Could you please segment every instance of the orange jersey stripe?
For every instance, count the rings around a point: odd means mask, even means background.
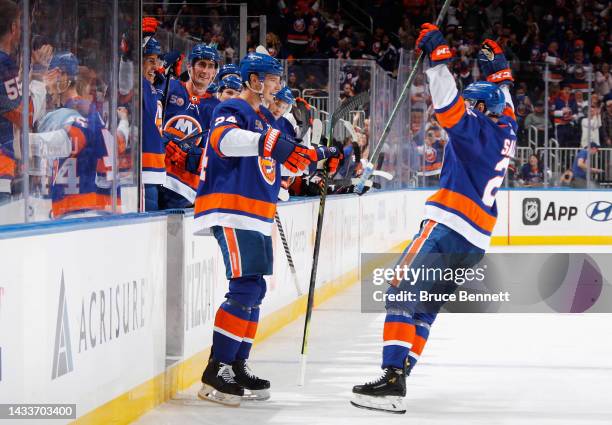
[[[415,335],[415,336],[412,347],[410,351],[420,356],[422,353],[424,349],[426,343],[426,339],[419,335]]]
[[[217,127],[214,129],[212,131],[209,139],[211,146],[220,157],[224,157],[223,156],[219,149],[219,144],[221,140],[221,136],[226,129],[234,128],[238,128],[238,125],[226,125]]]
[[[503,115],[505,115],[511,118],[516,121],[516,116],[514,111],[510,106],[506,106],[503,112]]]
[[[220,308],[217,312],[215,319],[215,326],[224,330],[240,338],[244,338],[245,333],[249,323],[248,321],[240,318]]]
[[[15,175],[15,168],[16,164],[14,160],[11,158],[7,156],[0,153],[0,176],[7,176],[14,177]]]
[[[443,112],[437,112],[436,116],[441,125],[446,128],[450,128],[456,125],[461,119],[466,112],[464,100],[460,95],[454,105],[453,105],[447,110]]]
[[[431,232],[437,223],[429,219],[420,235],[411,243],[404,257],[400,263],[400,267],[407,266],[409,267],[413,260],[416,255],[421,249],[425,241],[429,236]],[[399,281],[395,278],[391,281],[391,285],[395,286],[399,286]]]
[[[416,328],[414,324],[410,324],[401,322],[385,322],[384,326],[383,335],[383,341],[396,340],[412,343],[416,334]]]
[[[54,218],[73,211],[86,210],[102,210],[110,206],[111,200],[110,196],[93,193],[83,194],[67,195],[59,201],[54,201],[52,204],[52,212]]]
[[[435,194],[428,198],[427,202],[434,202],[453,209],[461,213],[479,227],[488,232],[492,232],[493,229],[496,222],[496,218],[488,213],[470,198],[460,193],[443,188],[440,188]]]
[[[224,233],[225,237],[228,247],[230,262],[232,271],[232,277],[236,278],[241,276],[241,260],[238,245],[237,239],[235,234],[235,230],[231,228],[223,228]]]
[[[250,321],[248,327],[246,331],[245,338],[254,339],[256,335],[258,324],[257,322]]]
[[[142,153],[142,166],[146,168],[165,168],[165,153],[158,154],[154,153]]]
[[[192,188],[196,191],[199,183],[199,175],[191,173],[189,171],[180,168],[176,165],[170,162],[169,157],[165,157],[166,168],[167,172],[177,177],[182,183],[186,184]]]
[[[73,126],[69,126],[68,130],[68,134],[72,142],[72,155],[76,155],[86,146],[87,140],[85,135],[80,128]]]
[[[270,219],[273,219],[276,209],[276,204],[254,199],[239,195],[223,193],[216,194],[211,194],[198,197],[195,202],[195,208],[196,214],[217,209],[223,209],[240,211]]]

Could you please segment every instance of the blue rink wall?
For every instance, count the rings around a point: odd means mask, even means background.
[[[164,213],[127,215],[107,218],[86,219],[0,228],[0,264],[4,273],[0,281],[0,399],[4,403],[76,403],[78,423],[98,424],[127,423],[196,382],[208,357],[215,311],[227,289],[221,255],[212,236],[193,236],[193,217],[191,211],[172,211]],[[361,197],[350,195],[328,197],[317,281],[317,304],[359,280],[359,259],[362,252],[399,252],[418,229],[425,200],[433,191],[416,190],[372,193]],[[612,191],[508,190],[498,196],[499,219],[494,232],[493,245],[590,245],[612,245]],[[304,309],[307,292],[319,199],[284,202],[278,208],[297,271],[297,282],[292,279],[277,230],[273,234],[275,256],[274,275],[268,278],[268,293],[262,308],[262,319],[258,335],[260,341],[303,314]]]

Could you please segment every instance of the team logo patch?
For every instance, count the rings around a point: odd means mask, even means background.
[[[262,157],[258,157],[259,168],[261,173],[265,180],[269,185],[273,185],[276,180],[276,162],[272,158]]]
[[[256,129],[264,131],[263,130],[263,125],[261,121],[259,120],[255,120],[254,126],[255,124]]]
[[[437,153],[435,149],[431,147],[427,147],[425,151],[425,158],[427,162],[431,163],[435,162],[437,157]]]
[[[179,140],[184,140],[192,144],[200,145],[202,137],[202,127],[196,119],[187,115],[177,115],[168,120],[164,128],[164,132],[167,136],[175,138]]]
[[[184,104],[184,99],[180,97],[176,99],[176,102],[177,106],[182,107]]]

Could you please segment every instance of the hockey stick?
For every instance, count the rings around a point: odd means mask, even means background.
[[[303,294],[298,281],[297,274],[288,244],[285,234],[278,212],[275,212],[275,220],[281,239],[288,263],[291,271],[298,296],[302,296]]]
[[[302,341],[301,354],[301,365],[298,385],[304,386],[307,351],[307,344],[314,299],[317,267],[320,248],[325,205],[327,193],[328,173],[326,166],[323,172],[323,185],[321,189],[320,202],[317,221],[313,254],[313,260],[309,285],[304,328]],[[329,123],[327,144],[328,148],[333,142],[333,136],[334,128],[340,118],[344,116],[356,107],[368,103],[370,99],[370,94],[366,91],[349,99],[342,104],[333,113]]]
[[[162,126],[164,125],[165,121],[166,114],[168,102],[168,96],[171,74],[171,72],[166,72],[166,79],[163,94],[163,101],[164,99],[162,114]],[[174,49],[174,40],[177,34],[176,35],[178,21],[183,11],[183,6],[187,5],[184,0],[179,10],[173,23],[173,33],[170,42],[170,47],[169,52],[172,52]],[[170,66],[168,70],[169,71]],[[180,72],[180,70],[177,71]]]
[[[393,123],[401,106],[404,102],[408,95],[409,89],[417,75],[418,69],[423,59],[423,52],[421,51],[418,56],[414,65],[387,122],[379,139],[373,150],[368,163],[364,170],[359,183],[355,188],[355,193],[362,194],[365,182],[370,178],[379,155],[391,129]],[[436,26],[440,27],[452,0],[445,0],[436,21]]]

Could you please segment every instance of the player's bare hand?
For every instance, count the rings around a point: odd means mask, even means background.
[[[56,69],[51,69],[44,73],[43,77],[43,81],[45,85],[48,89],[54,85],[57,81],[61,73],[60,69],[58,68],[54,68]]]

